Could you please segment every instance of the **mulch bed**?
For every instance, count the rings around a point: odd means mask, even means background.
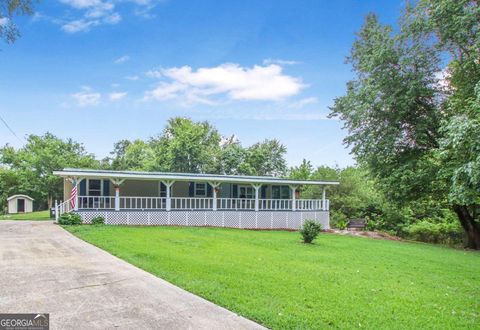
[[[330,230],[326,230],[326,232],[338,234],[343,235],[360,236],[372,238],[377,239],[382,239],[389,240],[400,241],[403,239],[402,238],[395,236],[389,234],[384,232],[368,231],[350,230],[328,229]]]

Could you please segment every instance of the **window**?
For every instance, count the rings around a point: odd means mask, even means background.
[[[102,194],[101,180],[97,180],[92,179],[88,180],[88,195],[91,196],[101,196]]]
[[[289,199],[290,197],[290,188],[287,186],[272,186],[272,198],[275,199]]]
[[[249,186],[239,186],[239,191],[238,195],[240,199],[241,198],[251,199],[255,198],[255,193],[253,187]]]
[[[206,183],[195,183],[195,196],[199,196],[204,197],[207,195],[207,190]]]

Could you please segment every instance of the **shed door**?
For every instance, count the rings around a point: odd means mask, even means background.
[[[17,199],[17,213],[25,212],[25,200],[23,199]]]

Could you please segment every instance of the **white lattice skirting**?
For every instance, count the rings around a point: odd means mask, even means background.
[[[262,211],[258,212],[252,211],[150,211],[110,211],[92,210],[90,211],[77,211],[84,223],[90,223],[91,219],[97,216],[101,216],[105,218],[106,224],[117,225],[150,225],[154,226],[163,225],[192,226],[204,226],[255,229],[299,229],[306,220],[314,220],[321,224],[323,229],[329,229],[329,211]]]

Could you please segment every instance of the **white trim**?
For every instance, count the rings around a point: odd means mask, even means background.
[[[34,199],[27,195],[19,194],[15,194],[17,195],[13,195],[7,198],[7,201],[9,201],[16,198],[20,198],[29,199],[30,201],[34,201]]]
[[[221,183],[225,182],[232,183],[243,183],[247,184],[254,183],[268,184],[287,185],[293,184],[298,185],[337,185],[340,183],[336,181],[318,181],[296,180],[292,180],[270,177],[233,176],[199,174],[165,173],[152,172],[114,171],[102,171],[73,169],[65,169],[61,171],[54,171],[53,174],[63,177],[69,177],[76,176],[94,178],[114,178],[127,179],[150,180],[170,180],[190,182],[193,181],[215,181]]]

